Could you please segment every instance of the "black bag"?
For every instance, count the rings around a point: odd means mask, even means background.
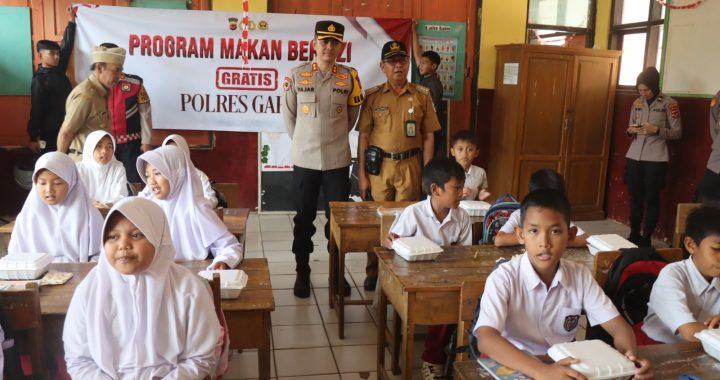
[[[225,196],[223,192],[222,192],[215,186],[215,182],[211,182],[211,188],[214,190],[217,201],[218,202],[216,207],[221,208],[228,208],[228,204]]]
[[[368,174],[373,175],[379,175],[381,168],[383,157],[383,150],[376,146],[370,145],[365,151],[365,169]]]

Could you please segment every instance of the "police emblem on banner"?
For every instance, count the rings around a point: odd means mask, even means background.
[[[564,324],[563,326],[565,330],[569,332],[574,330],[578,325],[580,319],[580,315],[571,315],[565,317]]]
[[[238,24],[238,18],[232,17],[234,18],[228,18],[229,28],[231,30],[237,30]]]

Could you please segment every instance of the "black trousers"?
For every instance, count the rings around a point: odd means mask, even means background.
[[[136,163],[137,159],[141,153],[140,146],[141,148],[141,140],[137,139],[123,144],[116,144],[115,156],[124,166],[126,173],[127,180],[132,183],[141,182],[141,179],[137,170]]]
[[[660,193],[665,183],[667,168],[667,162],[638,161],[627,158],[626,163],[624,179],[630,195],[630,214],[631,234],[640,234],[641,225],[643,225],[643,236],[651,236],[659,220],[659,203]]]
[[[720,201],[720,174],[714,172],[708,169],[706,169],[704,174],[698,185],[693,201],[702,203],[711,202],[716,202]]]
[[[295,255],[296,261],[296,270],[309,268],[309,256],[313,251],[313,244],[312,237],[316,231],[314,224],[317,214],[318,199],[321,188],[324,196],[325,215],[328,221],[324,227],[325,236],[329,239],[329,231],[330,209],[328,203],[334,201],[348,201],[350,192],[349,166],[337,169],[324,171],[310,169],[294,166],[293,173],[293,196],[297,214],[294,218],[293,240],[292,251]]]

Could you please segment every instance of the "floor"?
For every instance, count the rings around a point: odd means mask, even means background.
[[[272,355],[272,377],[278,379],[315,379],[319,380],[340,379],[376,379],[376,331],[372,309],[361,305],[346,307],[346,336],[344,340],[338,339],[336,314],[328,305],[328,264],[327,241],[322,233],[325,220],[324,215],[319,215],[315,222],[318,231],[314,237],[315,251],[311,256],[313,295],[307,299],[300,299],[293,296],[292,291],[294,280],[294,257],[290,251],[292,242],[292,215],[282,214],[260,214],[252,213],[248,221],[246,243],[246,257],[263,257],[268,258],[276,307],[272,317],[273,350]],[[365,292],[362,287],[366,258],[365,253],[349,254],[346,265],[348,273],[346,277],[352,287],[352,298],[373,298],[376,292]],[[256,352],[251,350],[232,354],[229,371],[223,379],[254,379],[257,375]],[[580,221],[576,223],[589,234],[616,233],[625,236],[629,233],[628,227],[610,220],[596,221]],[[421,354],[424,332],[421,328],[416,339],[415,355]],[[663,242],[655,241],[655,246],[662,246]],[[584,336],[584,328],[579,333],[579,337]],[[414,379],[420,376],[417,368]]]

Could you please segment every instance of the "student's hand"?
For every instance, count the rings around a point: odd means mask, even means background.
[[[462,194],[463,199],[470,195],[471,191],[472,191],[471,189],[467,187],[463,187]]]
[[[652,372],[650,362],[646,359],[642,359],[638,358],[635,354],[630,351],[626,351],[625,355],[628,359],[634,362],[637,368],[634,374],[633,379],[638,380],[642,380],[653,379],[654,375]]]
[[[360,197],[364,200],[368,200],[367,194],[371,191],[371,185],[369,179],[365,173],[365,175],[361,174],[358,177],[358,184],[360,195]]]
[[[659,127],[653,124],[646,122],[647,123],[643,123],[639,129],[643,132],[647,134],[653,135],[658,133],[659,129]]]
[[[638,134],[641,130],[641,128],[635,125],[632,125],[628,127],[626,132],[627,132],[628,135],[634,135]]]
[[[490,192],[485,189],[481,189],[478,195],[478,199],[482,201],[488,198],[491,194]]]
[[[224,270],[229,269],[229,267],[225,262],[221,262],[221,261],[214,264],[213,263],[212,270]]]
[[[703,322],[703,323],[706,328],[711,329],[715,329],[720,327],[720,315],[715,315]]]
[[[390,232],[386,240],[386,245],[388,248],[392,248],[392,244],[395,239],[399,238],[399,236],[398,235],[391,232]]]
[[[148,151],[152,150],[152,145],[150,144],[141,144],[141,145],[140,149],[142,153],[144,153]]]
[[[69,17],[69,21],[74,23],[76,19],[76,15],[75,11],[71,5],[70,4],[67,8],[68,13]]]
[[[546,370],[539,376],[534,377],[537,380],[541,380],[545,379],[552,380],[562,379],[573,380],[587,380],[587,378],[581,373],[568,367],[572,364],[578,363],[579,360],[569,357],[561,360],[551,365],[548,365]]]
[[[36,141],[31,141],[28,145],[28,147],[32,152],[37,154],[40,153],[41,149],[38,142]]]

